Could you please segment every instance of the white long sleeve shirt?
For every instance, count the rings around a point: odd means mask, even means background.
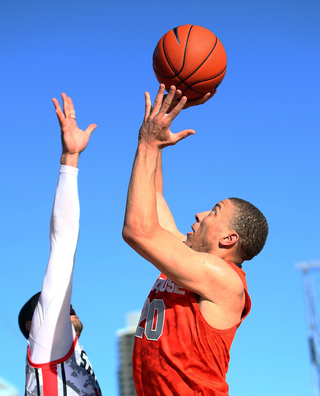
[[[79,205],[77,181],[78,169],[73,167],[61,165],[58,183],[55,196],[50,225],[50,252],[48,264],[44,278],[39,301],[33,315],[29,338],[30,359],[35,363],[44,363],[62,358],[68,353],[75,337],[75,334],[70,317],[70,307],[72,292],[72,282],[76,249],[79,231],[80,209]]]
[[[86,353],[77,339],[70,317],[70,307],[72,291],[72,282],[76,249],[79,231],[79,217],[80,213],[79,206],[77,182],[78,169],[68,166],[61,166],[58,184],[56,191],[50,226],[50,254],[39,300],[33,315],[28,342],[28,353],[26,363],[26,396],[101,396],[101,391],[93,370]]]

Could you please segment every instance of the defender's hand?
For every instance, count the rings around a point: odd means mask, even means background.
[[[96,124],[90,124],[84,131],[78,128],[76,121],[74,106],[72,100],[64,93],[61,94],[63,101],[63,112],[56,97],[52,99],[61,129],[62,151],[61,164],[75,166],[73,163],[77,163],[80,154],[87,146],[91,134],[97,126]]]

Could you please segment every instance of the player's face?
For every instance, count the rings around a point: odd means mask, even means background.
[[[75,310],[73,308],[71,304],[70,307],[70,318],[73,325],[78,338],[79,338],[83,329],[83,325],[76,314]]]
[[[187,239],[185,244],[194,250],[200,252],[212,253],[218,249],[220,239],[225,237],[230,232],[230,223],[233,213],[233,205],[230,200],[226,199],[226,200],[221,201],[214,206],[212,210],[198,213],[195,215],[196,221],[191,227],[193,232],[187,233]]]

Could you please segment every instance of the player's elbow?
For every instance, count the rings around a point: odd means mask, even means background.
[[[126,224],[124,224],[122,231],[122,236],[124,241],[129,245],[133,247],[139,240],[139,234],[138,230],[134,227],[130,225]]]
[[[137,246],[141,246],[142,245],[149,239],[152,234],[152,232],[151,231],[144,228],[132,225],[125,222],[125,223],[122,230],[122,236],[124,241],[129,245],[134,248]]]
[[[131,227],[129,227],[125,225],[124,224],[122,231],[122,237],[125,242],[130,245],[130,242],[132,238],[132,232],[130,228]]]

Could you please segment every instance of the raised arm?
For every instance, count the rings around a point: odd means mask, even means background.
[[[199,253],[186,246],[177,236],[163,228],[159,223],[156,204],[155,180],[157,167],[159,166],[160,150],[169,145],[173,145],[182,139],[194,133],[194,130],[187,130],[174,134],[169,129],[172,121],[179,113],[186,102],[185,96],[171,112],[167,113],[175,94],[175,88],[172,87],[163,103],[164,86],[161,85],[152,108],[150,98],[146,93],[146,106],[145,117],[139,133],[139,141],[128,191],[127,205],[123,230],[123,236],[126,242],[142,256],[153,264],[174,282],[191,290],[204,295],[209,299],[212,288],[208,274],[214,272],[213,262],[218,265],[224,261],[211,255]],[[161,190],[161,179],[157,178],[157,188]]]
[[[70,317],[70,306],[72,290],[72,281],[75,255],[79,230],[79,206],[77,182],[78,171],[77,167],[80,153],[84,150],[96,125],[92,123],[84,132],[77,127],[72,99],[62,93],[63,105],[63,112],[57,100],[53,99],[57,115],[61,128],[62,150],[60,173],[54,201],[50,225],[50,254],[39,300],[33,316],[29,338],[30,357],[33,363],[44,363],[64,357],[73,343],[74,333]]]
[[[155,226],[160,228],[157,210],[156,187],[160,198],[162,195],[161,149],[168,145],[174,145],[180,140],[195,132],[191,130],[183,131],[177,134],[172,134],[169,129],[172,121],[178,114],[186,102],[186,97],[182,98],[180,102],[170,113],[166,113],[171,103],[173,97],[175,93],[175,89],[170,92],[162,105],[164,86],[161,85],[152,109],[149,93],[146,93],[146,105],[144,121],[139,133],[139,141],[128,191],[127,205],[124,226],[124,237],[127,231],[137,230],[138,223],[147,227],[145,231],[149,234]],[[166,139],[161,142],[162,136],[159,132],[163,131],[163,135]],[[160,223],[162,220],[161,212],[159,213]],[[142,216],[139,221],[140,214]]]
[[[156,198],[158,218],[160,225],[165,229],[171,232],[178,237],[182,241],[186,240],[186,236],[179,231],[177,227],[172,214],[163,194],[163,185],[162,162],[162,150],[159,150],[156,173],[155,178]],[[201,97],[193,100],[189,100],[184,104],[183,109],[203,104],[213,97],[213,96],[218,90],[214,90],[208,93]],[[167,111],[168,114],[175,108],[181,99],[182,94],[181,90],[176,90],[175,94]],[[165,99],[167,95],[164,95],[164,99]]]
[[[182,241],[186,240],[186,236],[179,231],[174,220],[173,216],[165,199],[163,193],[163,185],[162,162],[162,150],[159,150],[155,180],[156,199],[158,219],[161,227],[171,232],[178,237]]]

